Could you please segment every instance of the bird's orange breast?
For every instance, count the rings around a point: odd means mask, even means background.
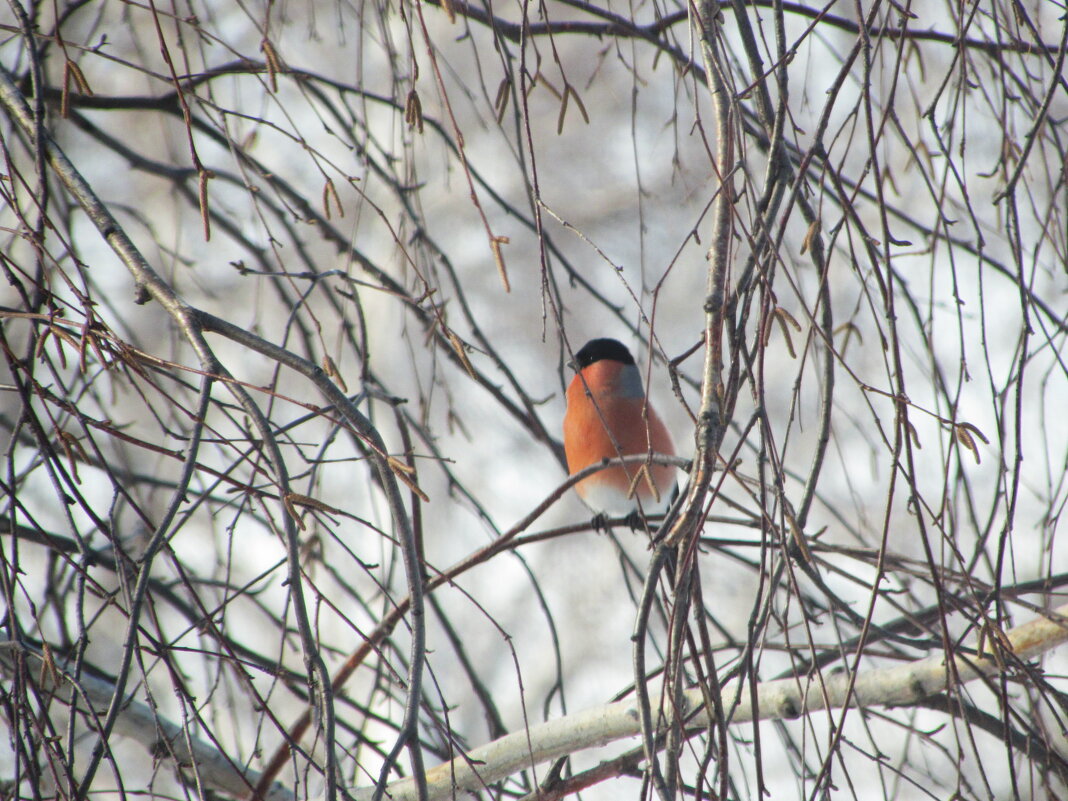
[[[651,452],[674,455],[674,448],[668,431],[653,409],[648,407],[635,366],[604,359],[586,367],[572,381],[567,392],[567,408],[564,420],[564,444],[569,473],[573,474],[601,460]],[[641,465],[611,467],[584,480],[575,488],[587,502],[599,487],[626,493]],[[657,501],[656,495],[666,496],[674,484],[676,468],[654,464],[649,471],[657,491],[655,495],[645,479],[638,481],[635,491],[644,503]]]

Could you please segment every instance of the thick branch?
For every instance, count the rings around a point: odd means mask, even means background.
[[[733,709],[730,725],[759,720],[782,720],[800,717],[823,709],[910,705],[975,679],[1003,674],[1021,661],[1035,658],[1068,640],[1068,604],[995,638],[992,652],[977,656],[957,655],[949,671],[942,653],[918,661],[858,674],[852,684],[850,673],[789,678],[761,683],[754,694],[734,680],[723,687],[724,708]],[[506,736],[427,771],[428,799],[447,799],[464,791],[477,792],[515,773],[568,754],[641,734],[636,700],[629,700],[593,708]],[[710,713],[704,706],[704,690],[695,687],[682,695],[682,710],[687,728],[707,727]],[[386,788],[391,801],[414,799],[414,782],[407,778]],[[369,799],[375,788],[365,788],[352,795],[358,801]]]
[[[191,734],[190,726],[177,724],[166,719],[146,704],[127,697],[115,722],[113,732],[141,743],[155,756],[170,756],[175,764],[187,768],[193,765],[201,783],[206,787],[238,797],[247,796],[259,779],[258,772],[233,763],[221,749]],[[25,645],[3,639],[0,643],[0,671],[11,677],[21,668],[28,677],[35,677],[37,688],[53,696],[53,701],[61,701],[64,696],[60,691],[68,681],[74,686],[83,703],[100,714],[108,708],[117,687],[111,681],[84,672],[77,680],[64,673],[54,660]],[[295,797],[280,784],[274,784],[263,792],[263,801],[289,801]]]

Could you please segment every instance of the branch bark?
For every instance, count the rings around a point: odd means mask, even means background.
[[[411,600],[412,643],[409,662],[408,697],[402,730],[384,772],[403,747],[411,744],[412,760],[417,772],[421,761],[417,745],[417,725],[425,651],[422,570],[418,562],[412,530],[392,469],[376,431],[320,369],[298,356],[248,334],[187,304],[147,261],[85,179],[47,133],[37,132],[31,112],[10,73],[0,66],[0,102],[16,127],[34,140],[56,175],[133,277],[139,302],[156,301],[167,312],[195,353],[205,375],[220,377],[256,427],[283,501],[290,495],[287,466],[262,412],[242,385],[233,380],[205,339],[205,330],[214,330],[277,358],[279,362],[303,371],[345,415],[359,433],[375,445],[371,455],[401,541]],[[281,515],[288,555],[288,578],[310,686],[313,692],[325,745],[326,797],[335,798],[337,775],[334,741],[334,712],[330,676],[318,648],[304,598],[299,544],[293,516],[286,511]],[[118,715],[118,701],[124,694],[129,672],[129,648],[118,677],[112,703],[81,785],[87,791]],[[129,626],[129,640],[136,638],[137,616],[133,614]],[[139,587],[148,576],[148,564],[142,566]]]
[[[258,772],[238,766],[218,747],[191,734],[189,724],[181,725],[166,719],[148,705],[129,697],[123,699],[112,733],[140,742],[155,756],[168,756],[177,766],[194,773],[202,786],[238,797],[247,796],[260,778]],[[69,683],[87,708],[99,715],[106,712],[115,693],[116,683],[85,672],[77,680],[60,668],[54,660],[23,644],[6,639],[0,641],[0,671],[11,677],[20,670],[44,693],[54,696],[53,700],[62,701],[62,688]],[[262,792],[263,801],[292,801],[296,797],[280,784],[273,784]]]
[[[870,670],[853,677],[848,673],[802,676],[764,682],[757,686],[755,696],[737,679],[722,687],[723,709],[734,709],[728,724],[733,725],[758,720],[788,720],[826,709],[911,705],[940,692],[953,692],[966,682],[1008,674],[1016,666],[1068,641],[1068,604],[988,640],[993,644],[983,653],[961,649],[948,668],[943,654],[888,668]],[[636,698],[566,716],[526,730],[515,732],[426,771],[428,800],[451,798],[461,792],[478,792],[518,772],[565,755],[641,734]],[[710,713],[704,703],[704,690],[696,687],[681,694],[683,722],[688,731],[707,727]],[[389,785],[385,790],[391,801],[407,801],[416,798],[414,781],[407,779]],[[364,788],[352,794],[355,801],[369,801],[376,788]],[[660,698],[652,696],[654,707]]]

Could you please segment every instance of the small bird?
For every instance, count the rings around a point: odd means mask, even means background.
[[[587,342],[575,355],[576,374],[566,391],[567,407],[563,423],[564,445],[569,474],[573,475],[583,469],[604,460],[652,452],[667,455],[675,454],[670,434],[647,400],[635,360],[625,345],[612,338],[598,338]],[[645,472],[643,464],[609,467],[584,479],[575,488],[580,497],[602,522],[605,515],[628,515],[637,524],[639,503],[643,515],[663,511],[671,501],[676,484],[676,468],[652,463]]]

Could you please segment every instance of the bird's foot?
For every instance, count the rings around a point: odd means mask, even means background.
[[[608,515],[602,512],[595,515],[591,520],[591,525],[595,532],[609,533],[610,529],[608,523]]]
[[[640,514],[636,508],[630,512],[624,519],[624,523],[629,527],[632,532],[646,529],[646,524],[644,519]]]

